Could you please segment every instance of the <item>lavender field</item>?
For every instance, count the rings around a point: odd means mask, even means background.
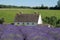
[[[4,25],[0,24],[0,40],[60,40],[60,28],[49,28],[46,26],[21,26],[9,25]]]

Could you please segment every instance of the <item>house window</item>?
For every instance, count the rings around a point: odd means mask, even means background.
[[[25,22],[24,23],[23,21],[22,26],[25,26]]]
[[[26,24],[29,25],[29,23]]]
[[[23,24],[24,26],[24,23]]]
[[[34,23],[31,24],[34,25]]]
[[[18,22],[17,24],[19,24]]]

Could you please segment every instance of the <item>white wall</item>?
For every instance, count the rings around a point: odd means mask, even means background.
[[[35,22],[15,22],[15,25],[24,26],[34,26],[38,24]],[[18,25],[18,23],[19,23],[19,24]],[[24,23],[24,24],[23,25],[23,23]],[[28,23],[28,24],[27,25],[27,23]],[[35,24],[32,24],[33,23]]]

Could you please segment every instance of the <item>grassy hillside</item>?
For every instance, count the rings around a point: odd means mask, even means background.
[[[28,9],[0,9],[0,19],[2,17],[6,19],[4,20],[8,23],[10,23],[14,21],[14,18],[16,14],[17,13],[21,12],[26,13],[30,13],[39,12],[42,16],[42,18],[46,16],[57,16],[55,17],[60,18],[60,10],[40,10]]]

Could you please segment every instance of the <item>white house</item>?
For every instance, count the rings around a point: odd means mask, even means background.
[[[41,13],[40,16],[38,12],[37,14],[36,12],[32,14],[25,14],[21,13],[16,15],[15,18],[14,23],[15,25],[24,26],[34,26],[38,24],[42,24]]]

